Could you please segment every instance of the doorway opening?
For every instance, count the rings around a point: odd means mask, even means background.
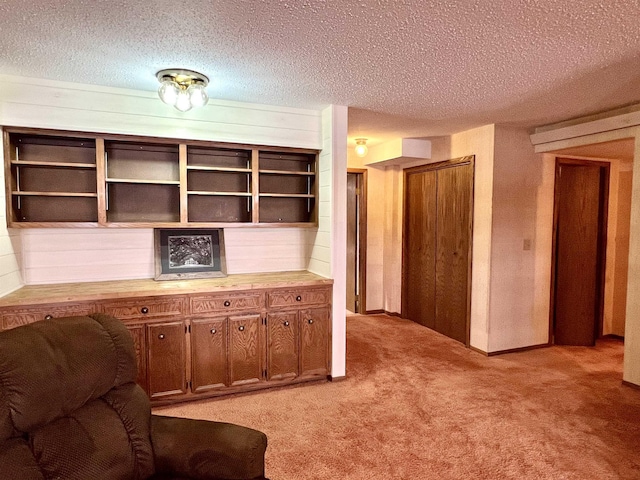
[[[348,169],[347,176],[347,257],[346,306],[347,312],[366,314],[366,237],[367,169]]]
[[[634,143],[631,138],[609,142],[579,146],[556,152],[556,171],[554,208],[549,343],[571,345],[594,345],[601,337],[623,339],[625,330],[632,178]]]

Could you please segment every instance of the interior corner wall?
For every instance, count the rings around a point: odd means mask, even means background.
[[[549,312],[554,180],[554,161],[535,153],[528,131],[496,125],[493,173],[493,195],[491,237],[491,255],[488,340],[488,353],[548,343],[549,329]]]
[[[116,134],[240,143],[302,148],[323,149],[321,111],[225,101],[211,99],[205,107],[182,113],[162,103],[156,93],[0,75],[0,125]],[[153,233],[151,229],[24,229],[16,229],[15,238],[9,240],[5,227],[0,232],[0,293],[19,287],[22,280],[16,269],[16,245],[22,245],[23,281],[28,284],[92,281],[153,277]],[[225,228],[228,273],[260,272],[307,269],[311,251],[309,228],[299,229]],[[321,189],[321,201],[327,191]]]
[[[6,202],[9,201],[6,197],[4,186],[4,165],[2,137],[2,130],[0,127],[0,296],[5,295],[19,288],[23,285],[23,280],[20,272],[21,246],[20,237],[15,231],[7,229],[6,206]]]

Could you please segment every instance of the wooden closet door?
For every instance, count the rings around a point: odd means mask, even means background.
[[[403,295],[402,316],[430,328],[436,328],[436,278],[435,274],[436,232],[436,205],[437,171],[422,171],[424,172],[408,173],[406,177],[405,196],[404,244],[403,261]]]
[[[435,330],[467,345],[469,298],[471,229],[473,178],[473,164],[464,165],[437,170],[437,212],[435,270],[435,298]]]

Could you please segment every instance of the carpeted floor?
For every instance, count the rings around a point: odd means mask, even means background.
[[[487,358],[411,321],[383,316],[349,316],[347,322],[347,380],[155,409],[155,413],[238,423],[264,431],[268,435],[267,476],[274,480],[321,479],[410,479],[414,480],[477,479],[640,479],[640,391],[621,384],[623,343],[613,340],[601,341],[596,348],[553,347]]]

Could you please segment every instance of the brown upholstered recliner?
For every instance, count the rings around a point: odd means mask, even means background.
[[[123,324],[113,317],[98,314],[87,317],[72,317],[38,322],[0,333],[0,478],[23,480],[210,479],[264,479],[264,456],[267,440],[263,433],[237,425],[151,415],[149,400],[143,390],[136,384],[136,362],[132,339]]]

